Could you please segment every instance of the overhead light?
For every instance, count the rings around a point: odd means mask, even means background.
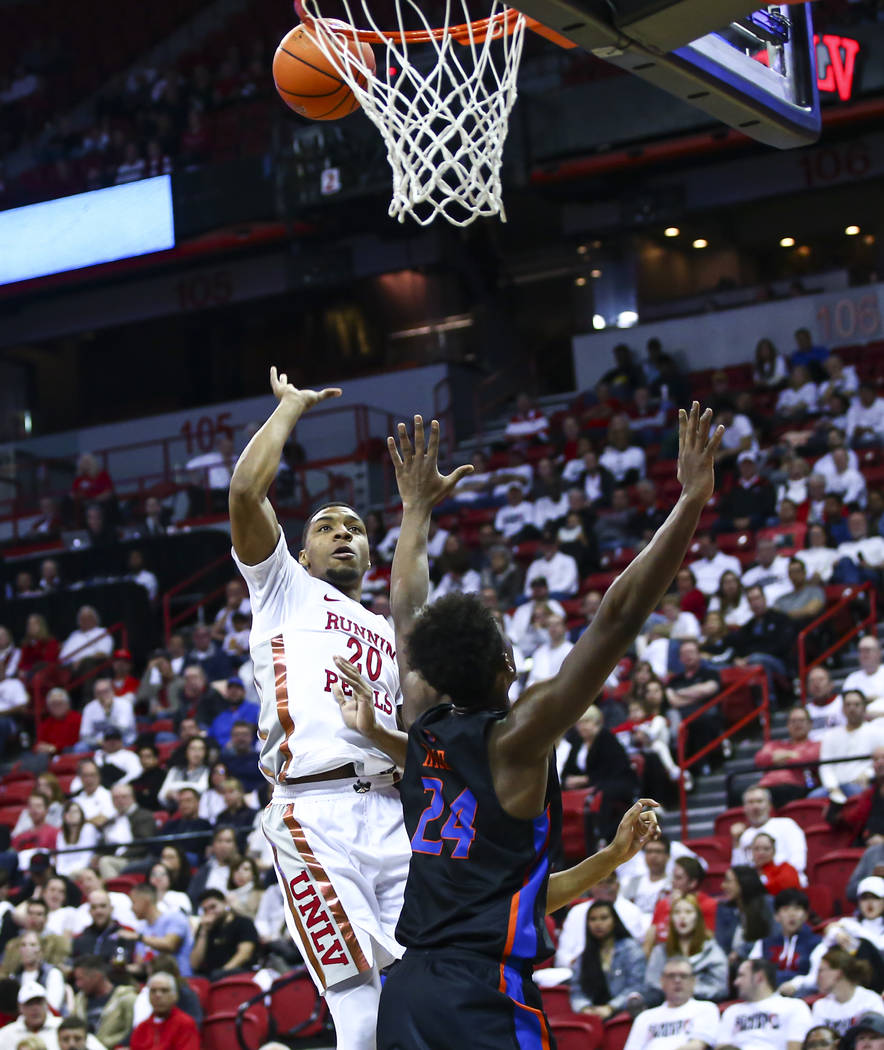
[[[780,239],[779,243],[781,247],[788,248],[794,247],[796,242],[794,237],[789,236],[785,236]]]
[[[621,328],[632,327],[637,323],[639,318],[637,312],[631,310],[621,311],[617,318],[617,326]]]
[[[586,278],[583,276],[578,276],[575,280],[575,285],[579,287],[585,286],[587,282]]]
[[[586,255],[589,250],[588,246],[585,244],[580,244],[577,248],[577,253],[581,255]]]
[[[667,238],[671,238],[678,237],[681,231],[678,227],[674,226],[670,226],[664,230],[664,234]]]
[[[704,238],[697,238],[692,242],[692,246],[696,249],[705,249],[708,245],[708,241]]]
[[[597,239],[592,242],[591,247],[595,250],[601,249],[602,245],[602,241]]]
[[[591,271],[590,276],[594,279],[599,279],[602,275],[602,270],[597,268]]]
[[[796,249],[798,256],[806,257],[811,255],[812,249],[807,245],[801,245]]]
[[[872,234],[867,234],[863,236],[863,243],[868,245],[875,244],[875,236]]]
[[[606,328],[607,324],[606,320],[601,314],[594,314],[592,321],[592,325],[595,330],[602,330]]]
[[[861,228],[857,225],[848,225],[844,231],[845,235],[850,236],[856,236],[861,232]]]

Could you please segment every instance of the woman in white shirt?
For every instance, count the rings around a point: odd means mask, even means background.
[[[778,353],[775,346],[771,340],[765,337],[757,343],[755,351],[755,361],[753,369],[753,378],[756,385],[767,388],[776,388],[782,386],[787,380],[788,372],[785,360],[782,354]]]
[[[718,590],[709,601],[708,610],[720,612],[727,627],[732,630],[741,626],[752,618],[752,612],[743,591],[742,585],[738,576],[732,570],[726,570],[720,578]]]
[[[866,986],[872,979],[872,969],[867,961],[853,956],[840,948],[830,948],[820,960],[817,978],[817,987],[823,997],[813,1003],[811,1010],[815,1023],[824,1024],[836,1030],[842,1036],[867,1012],[882,1013],[882,997]]]
[[[158,793],[158,799],[161,805],[175,809],[177,805],[178,790],[185,785],[193,788],[201,794],[207,790],[209,785],[208,756],[208,745],[202,737],[193,737],[186,745],[184,765],[171,767]]]
[[[27,980],[35,981],[45,988],[47,1004],[57,1013],[66,1012],[73,1006],[73,996],[66,984],[60,969],[47,963],[44,959],[42,948],[38,934],[29,930],[20,936],[20,952],[21,964],[14,975],[19,981],[22,987]]]
[[[161,915],[178,911],[189,917],[192,913],[192,902],[186,893],[172,889],[172,874],[163,862],[156,862],[150,870],[149,877],[149,883],[155,888],[157,895],[157,907]]]
[[[839,557],[837,551],[828,545],[828,538],[825,528],[819,524],[811,524],[808,529],[807,536],[807,547],[803,550],[797,551],[795,557],[804,564],[807,575],[807,584],[813,583],[826,584],[831,578],[834,566]]]
[[[77,802],[70,800],[63,807],[62,824],[57,841],[57,849],[67,850],[77,847],[76,851],[58,853],[55,858],[55,869],[58,874],[70,877],[77,871],[90,865],[94,855],[94,850],[99,842],[100,834],[95,826],[86,822],[83,810]]]
[[[199,817],[214,825],[218,816],[228,806],[223,795],[222,786],[228,775],[227,768],[223,762],[217,762],[212,765],[209,777],[209,786],[200,799],[198,810]]]
[[[807,479],[810,473],[810,466],[807,460],[799,456],[795,456],[789,461],[787,479],[778,486],[776,501],[778,507],[784,498],[790,500],[798,507],[807,500]]]

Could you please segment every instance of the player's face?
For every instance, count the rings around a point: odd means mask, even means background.
[[[369,567],[369,546],[364,523],[353,511],[345,507],[328,507],[317,513],[310,523],[304,548],[299,555],[299,561],[311,575],[338,587],[351,585],[360,581]]]

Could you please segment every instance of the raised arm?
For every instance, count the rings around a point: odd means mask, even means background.
[[[418,708],[431,700],[431,694],[425,682],[409,670],[407,658],[407,638],[417,617],[427,601],[429,589],[429,569],[427,551],[428,532],[432,509],[450,494],[460,479],[473,471],[472,465],[459,466],[449,475],[441,475],[438,469],[439,421],[431,420],[429,440],[426,442],[422,417],[417,414],[414,418],[414,446],[409,439],[406,425],[401,423],[397,426],[399,449],[393,436],[388,438],[388,446],[403,507],[403,518],[391,569],[390,601],[396,637],[397,656],[403,695],[403,721],[407,728],[420,712]]]
[[[233,546],[242,563],[253,565],[262,562],[273,552],[279,537],[279,524],[267,494],[276,475],[284,445],[295,425],[305,411],[327,398],[340,396],[341,389],[328,388],[321,391],[299,390],[289,383],[285,373],[278,375],[275,365],[270,370],[271,388],[279,403],[264,425],[257,431],[237,461],[229,486],[229,508]]]
[[[710,439],[711,409],[701,415],[696,401],[689,412],[680,409],[678,477],[683,489],[675,506],[650,543],[609,588],[590,627],[585,631],[553,679],[534,685],[523,693],[501,724],[493,739],[498,761],[511,767],[525,763],[533,767],[544,766],[553,746],[601,692],[606,679],[670,585],[687,552],[701,514],[714,489],[714,458],[725,429],[719,426]]]

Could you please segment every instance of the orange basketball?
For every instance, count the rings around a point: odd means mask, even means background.
[[[348,115],[360,106],[358,100],[340,73],[340,67],[328,59],[307,25],[299,24],[280,41],[273,60],[273,75],[277,90],[285,103],[298,114],[314,120],[336,120]],[[359,43],[348,36],[346,26],[341,23],[344,30],[341,35],[354,57],[359,55],[357,48],[361,48],[363,62],[373,73],[376,67],[373,50],[368,43]],[[359,82],[364,85],[365,77],[359,74]]]

